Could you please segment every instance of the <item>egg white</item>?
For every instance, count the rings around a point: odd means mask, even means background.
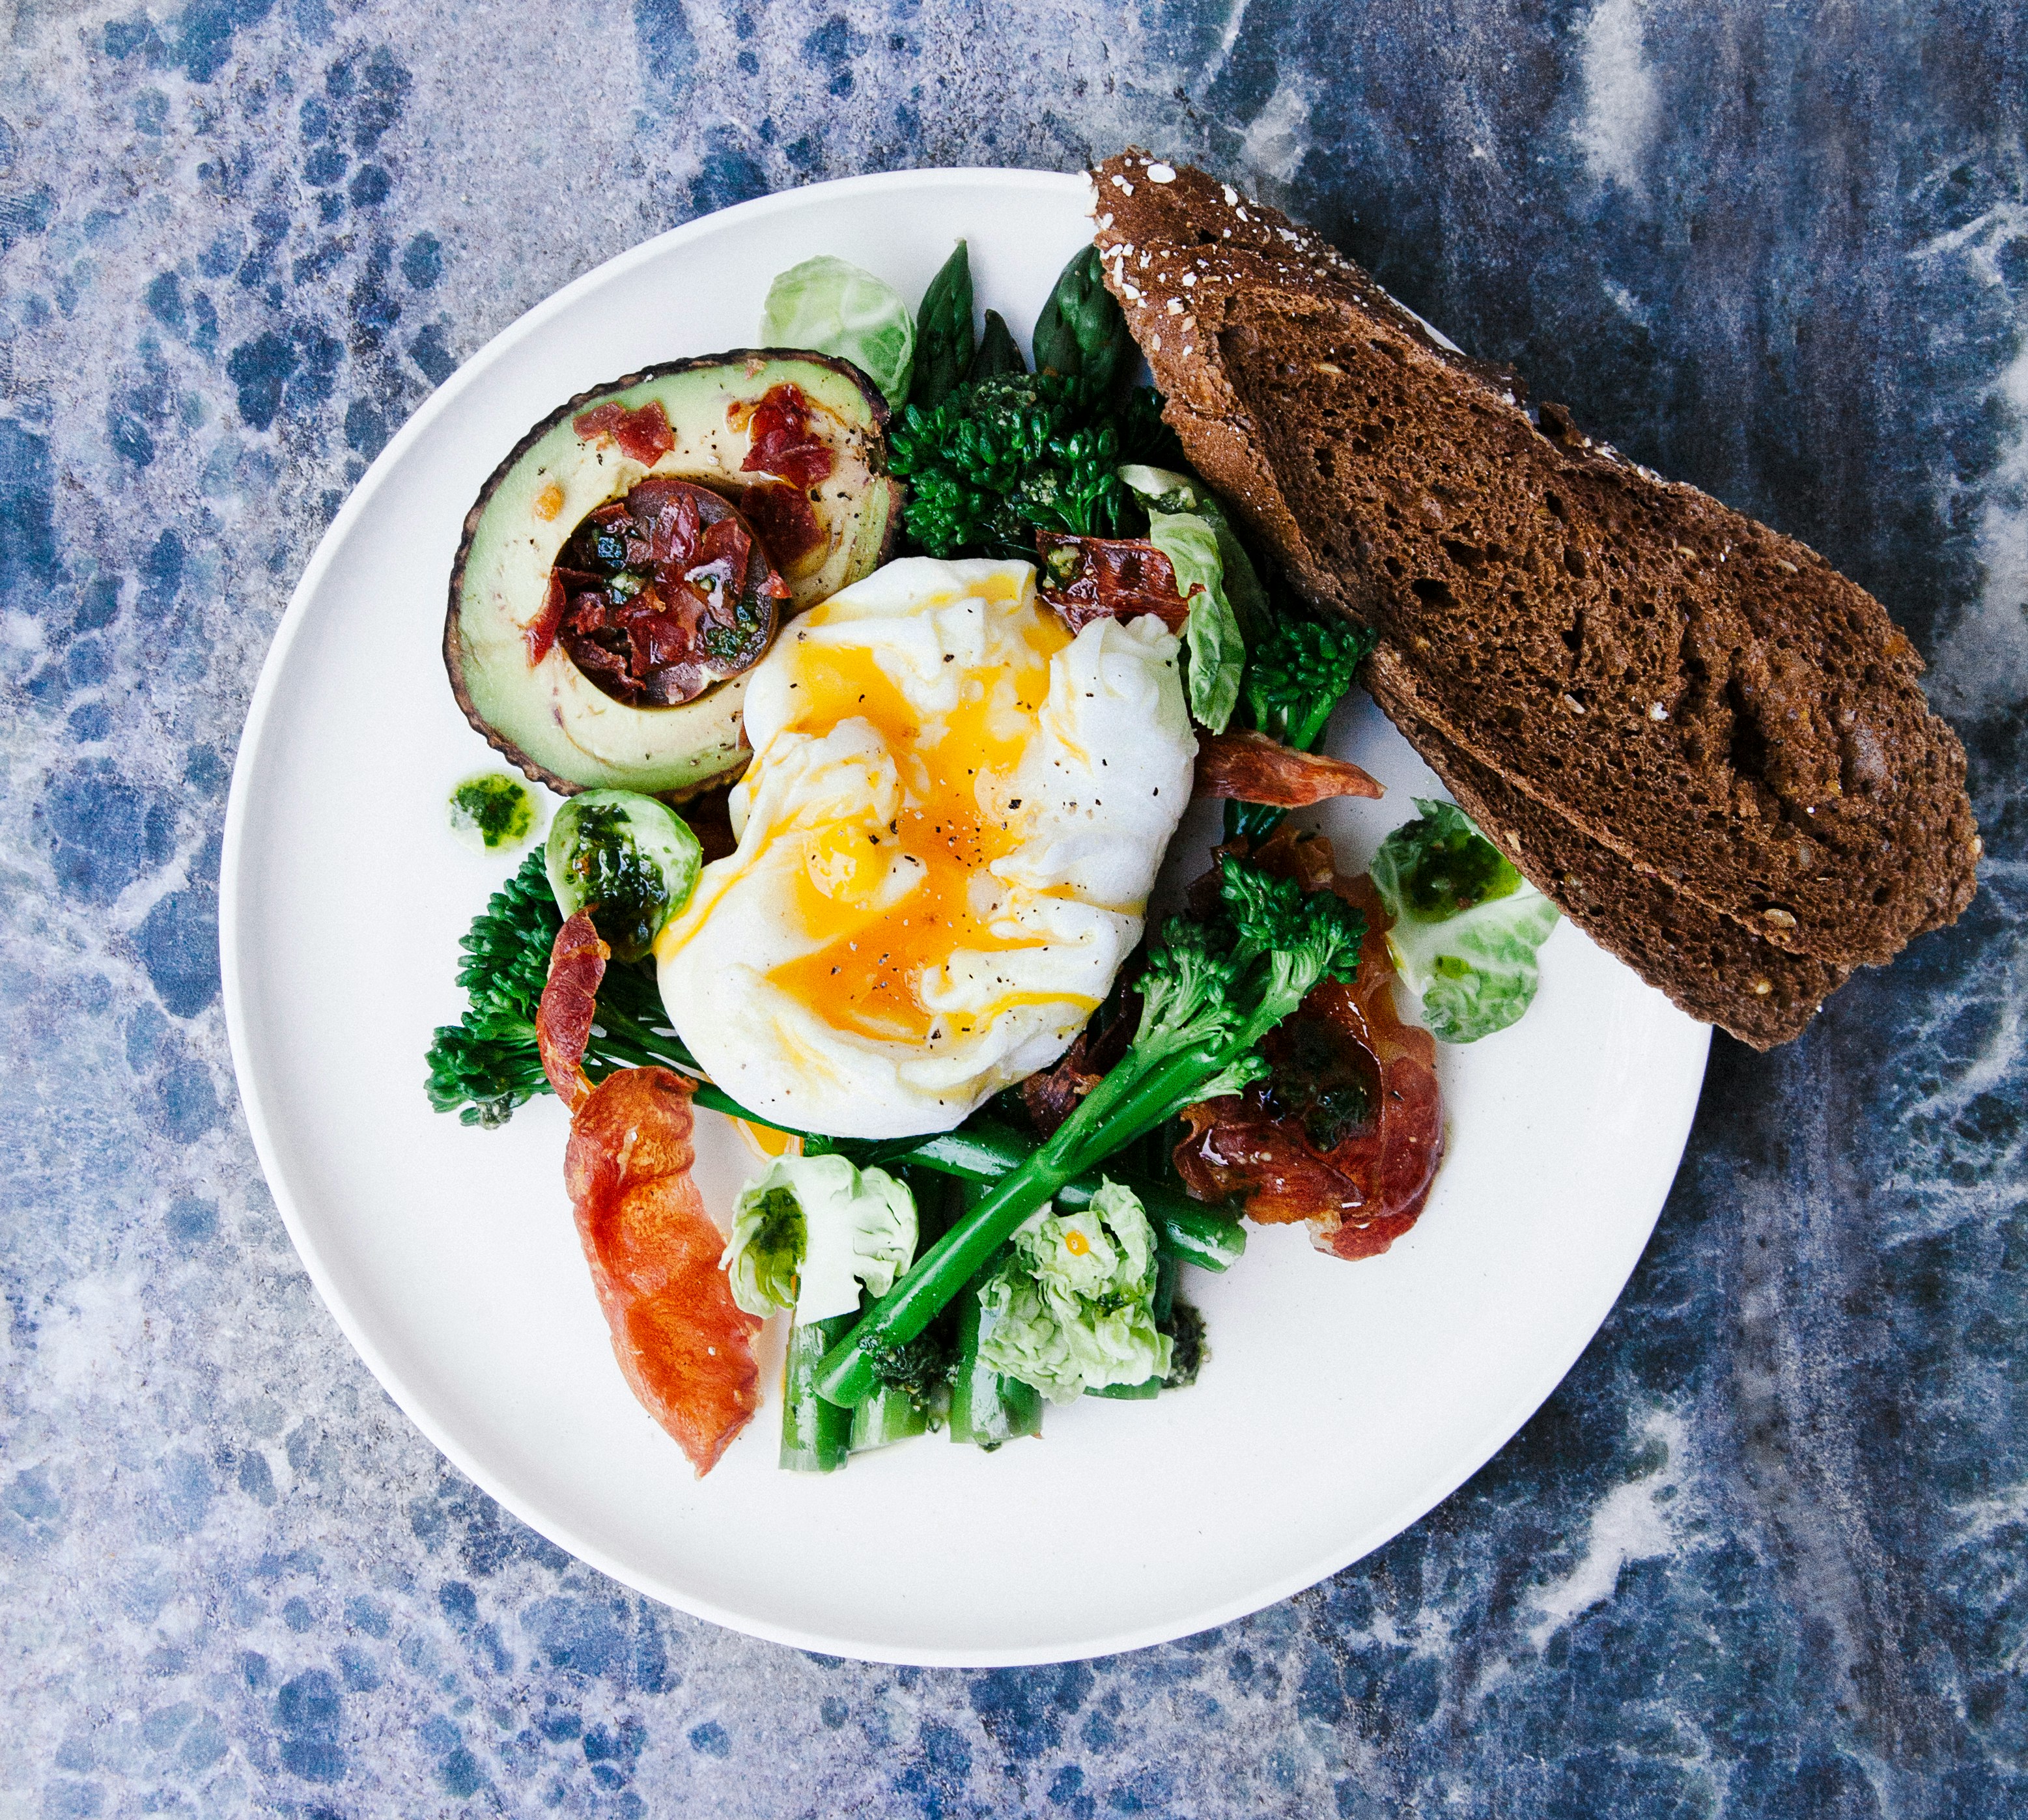
[[[889,564],[790,624],[749,678],[745,723],[755,756],[731,805],[738,850],[705,868],[690,904],[657,942],[660,985],[671,1022],[713,1080],[763,1117],[831,1135],[885,1138],[950,1129],[994,1093],[1059,1058],[1139,940],[1149,890],[1190,795],[1195,747],[1180,683],[1177,640],[1155,619],[1094,621],[1073,639],[1037,598],[1030,564],[905,559]]]

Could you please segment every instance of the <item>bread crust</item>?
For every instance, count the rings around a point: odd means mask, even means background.
[[[1200,172],[1130,152],[1097,167],[1095,224],[1107,278],[1168,399],[1166,414],[1193,461],[1271,549],[1308,600],[1375,627],[1375,694],[1413,742],[1430,738],[1484,801],[1497,786],[1559,824],[1553,845],[1597,857],[1564,869],[1613,890],[1579,908],[1538,876],[1568,912],[1681,1002],[1754,1041],[1783,1040],[1801,1027],[1808,992],[1833,990],[1856,964],[1884,963],[1915,934],[1954,919],[1971,898],[1979,845],[1965,788],[1963,747],[1922,695],[1920,658],[1877,601],[1811,550],[1688,486],[1667,482],[1582,435],[1556,405],[1530,419],[1510,377],[1464,357],[1316,235]],[[1737,924],[1742,955],[1774,949],[1809,961],[1776,996],[1692,978],[1720,923]],[[1671,945],[1654,919],[1663,901],[1679,928],[1693,905],[1713,933]]]

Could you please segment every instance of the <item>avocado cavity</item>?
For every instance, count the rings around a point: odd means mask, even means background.
[[[531,656],[538,662],[551,642],[560,643],[581,672],[613,700],[633,706],[672,706],[693,700],[709,687],[750,667],[767,650],[789,591],[764,547],[736,509],[711,490],[685,481],[651,477],[590,514],[567,541],[552,572],[544,612],[527,634]]]

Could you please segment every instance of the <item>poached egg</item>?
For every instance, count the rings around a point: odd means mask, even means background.
[[[1033,565],[1016,560],[897,560],[789,623],[749,679],[744,722],[754,757],[729,804],[737,850],[705,867],[690,902],[657,941],[660,986],[670,1021],[714,1082],[756,1112],[798,1129],[862,1138],[916,1135],[952,1128],[994,1093],[1058,1060],[1103,997],[1140,936],[1148,894],[1190,793],[1195,747],[1181,684],[1177,639],[1154,617],[1093,621],[1074,637],[1037,597]]]

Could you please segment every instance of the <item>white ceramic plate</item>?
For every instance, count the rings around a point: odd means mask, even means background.
[[[739,1629],[823,1652],[930,1664],[1016,1664],[1101,1654],[1186,1634],[1257,1609],[1340,1569],[1412,1523],[1482,1464],[1555,1387],[1607,1314],[1643,1247],[1678,1163],[1703,1076],[1708,1034],[1566,923],[1546,943],[1537,1006],[1514,1030],[1441,1056],[1449,1152],[1422,1223],[1385,1257],[1350,1265],[1313,1252],[1301,1229],[1256,1231],[1242,1265],[1222,1278],[1192,1272],[1186,1293],[1206,1313],[1213,1358],[1194,1389],[1146,1403],[1089,1400],[1048,1412],[1046,1437],[988,1454],[928,1437],[816,1478],[776,1470],[775,1400],[704,1482],[630,1396],[613,1363],[561,1184],[564,1115],[546,1098],[489,1134],[428,1109],[422,1057],[432,1027],[457,1016],[456,938],[512,862],[468,855],[446,831],[446,792],[492,757],[453,705],[439,653],[447,576],[464,512],[501,454],[563,398],[649,363],[751,342],[771,276],[816,253],[844,255],[918,296],[957,236],[968,239],[979,297],[1025,330],[1088,228],[1081,179],[1016,172],[948,170],[853,179],[762,199],[674,231],[594,271],[516,322],[442,387],[383,453],[337,518],[302,578],[262,673],[237,760],[221,886],[224,997],[244,1106],[267,1176],[306,1268],[346,1334],[400,1406],[465,1474],[555,1542],[646,1594]],[[1385,802],[1347,805],[1326,823],[1354,864],[1435,781],[1370,705],[1341,714],[1334,743],[1388,785]],[[721,1213],[753,1163],[734,1126],[705,1115],[698,1178]],[[1178,843],[1197,863],[1212,823],[1201,808]]]

